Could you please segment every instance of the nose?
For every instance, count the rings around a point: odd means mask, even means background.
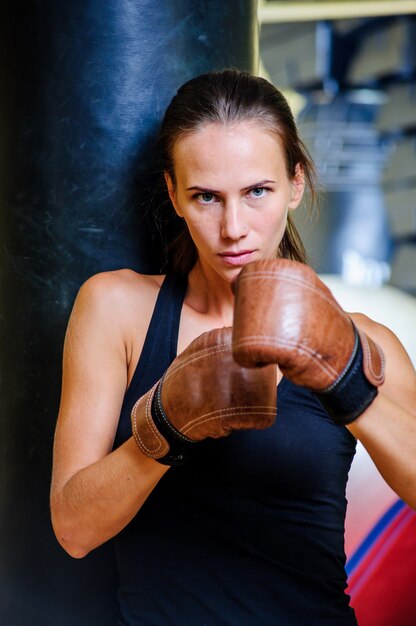
[[[238,202],[230,201],[224,204],[221,219],[221,237],[224,239],[229,239],[236,241],[247,235],[248,231],[247,222],[244,215],[244,212]]]

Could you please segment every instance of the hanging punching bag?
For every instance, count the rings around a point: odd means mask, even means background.
[[[90,275],[99,271],[128,267],[144,272],[159,272],[161,252],[154,248],[138,208],[146,191],[143,177],[148,151],[166,105],[180,84],[197,74],[231,65],[250,70],[256,70],[256,1],[186,0],[69,0],[61,2],[29,0],[2,4],[1,122],[3,152],[0,161],[0,417],[1,421],[0,522],[0,623],[9,626],[106,626],[115,623],[116,581],[111,544],[107,544],[80,561],[73,560],[58,545],[51,529],[48,501],[53,435],[59,400],[63,338],[72,302],[81,283]]]

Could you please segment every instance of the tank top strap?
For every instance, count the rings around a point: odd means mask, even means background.
[[[161,286],[149,325],[142,351],[130,384],[125,395],[121,411],[115,442],[115,448],[131,435],[130,414],[136,400],[143,395],[159,380],[176,356],[180,320],[182,307],[187,287],[187,277],[175,274],[167,274]]]
[[[180,317],[187,281],[174,274],[167,274],[160,289],[146,336],[141,355],[126,396],[126,401],[132,392],[137,400],[137,392],[145,393],[163,374],[176,356]]]

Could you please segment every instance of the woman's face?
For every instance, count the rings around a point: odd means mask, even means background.
[[[167,173],[166,180],[171,201],[178,215],[184,219],[198,251],[200,263],[205,272],[214,273],[231,283],[245,264],[256,260],[275,257],[285,229],[288,210],[296,208],[301,200],[304,188],[304,176],[299,166],[294,180],[288,178],[283,151],[280,142],[272,132],[258,122],[242,122],[231,126],[208,123],[199,130],[181,137],[175,146],[174,157],[175,185]]]

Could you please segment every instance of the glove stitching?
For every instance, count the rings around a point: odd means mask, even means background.
[[[167,373],[171,374],[170,373],[183,366],[197,359],[207,356],[214,353],[226,351],[227,349],[231,351],[231,343],[227,344],[219,344],[198,350],[197,352],[194,352],[188,356],[183,358],[179,357],[180,361],[170,367]]]
[[[136,412],[143,398],[141,397],[136,402],[132,410],[131,416],[132,418],[132,433],[135,440],[137,444],[140,448],[140,445],[136,437],[137,437],[137,417]]]
[[[321,354],[297,343],[298,342],[287,340],[282,340],[278,341],[272,336],[263,335],[259,336],[253,335],[249,335],[235,342],[234,346],[234,350],[238,351],[238,348],[243,348],[260,345],[271,346],[278,348],[295,348],[309,357],[329,376],[338,378],[337,377],[341,374],[336,370],[325,360]]]
[[[159,411],[159,417],[163,422],[165,426],[175,438],[179,438],[187,444],[194,443],[196,442],[188,438],[170,422],[166,414],[162,405],[161,396],[161,387],[159,386],[156,392],[156,400]],[[162,383],[165,379],[165,375],[161,380]]]
[[[244,415],[256,415],[276,417],[276,409],[265,406],[254,406],[248,410],[244,405],[240,407],[232,407],[225,409],[220,409],[206,413],[188,422],[185,426],[180,429],[183,434],[188,434],[190,431],[204,423],[225,417],[229,418]]]
[[[157,449],[153,449],[148,448],[137,430],[137,410],[140,404],[143,402],[144,396],[139,399],[134,406],[132,411],[133,435],[137,445],[146,455],[154,458],[161,454],[163,455],[168,452],[169,448],[157,430],[153,422],[150,409],[151,407],[151,401],[157,385],[157,382],[150,391],[147,396],[145,412],[146,420],[145,419],[147,425],[155,437],[159,445]]]
[[[345,311],[340,306],[336,300],[328,297],[323,290],[298,277],[290,276],[285,276],[278,272],[266,272],[253,272],[250,274],[241,277],[240,281],[251,279],[256,279],[261,278],[272,279],[281,281],[291,282],[306,288],[316,293],[325,300],[333,307],[345,317],[347,317]]]
[[[184,367],[198,360],[207,356],[212,356],[218,354],[222,352],[231,352],[231,344],[225,344],[203,349],[202,349],[196,353],[189,356],[185,358],[180,362],[175,365],[170,367],[166,374],[165,379],[166,380],[172,375]]]
[[[358,329],[362,347],[364,352],[364,360],[371,374],[377,383],[381,385],[384,381],[384,375],[385,359],[383,351],[379,347],[377,343],[373,342],[374,345],[381,360],[381,368],[380,373],[376,373],[373,368],[373,362],[371,356],[371,352],[367,335]]]

